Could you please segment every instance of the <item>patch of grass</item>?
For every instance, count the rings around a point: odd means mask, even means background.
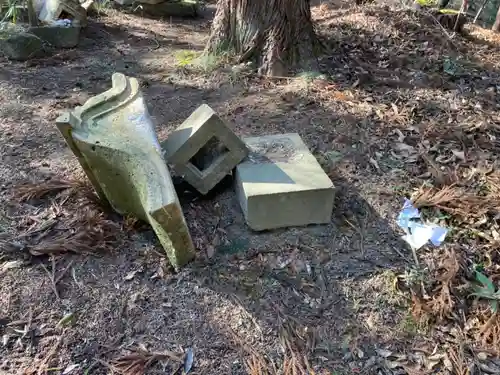
[[[300,73],[295,77],[297,82],[303,83],[302,84],[302,88],[308,91],[310,90],[315,81],[323,81],[327,82],[328,78],[326,75],[319,72],[313,71],[306,71]]]
[[[429,330],[430,326],[429,325],[429,321],[426,319],[421,319],[417,320],[409,310],[402,318],[398,325],[398,330],[406,335],[411,337],[420,334],[426,334]]]
[[[446,14],[458,14],[461,13],[457,10],[453,9],[441,9],[440,8],[439,13]]]
[[[180,50],[175,53],[176,64],[177,66],[182,68],[193,64],[193,63],[198,56],[198,53],[194,51],[186,50]]]
[[[376,302],[380,302],[383,304],[387,304],[393,306],[397,306],[401,307],[406,305],[405,298],[399,290],[397,284],[400,277],[396,273],[391,270],[386,270],[380,274],[381,284],[381,291],[376,296]]]
[[[107,10],[111,8],[112,4],[112,0],[98,0],[93,3],[92,6],[99,15],[106,13]]]
[[[12,221],[8,219],[7,214],[1,207],[0,210],[0,233],[1,233],[8,232],[6,231],[10,228],[11,222]]]
[[[231,55],[225,52],[217,53],[202,53],[190,50],[180,50],[175,53],[176,67],[183,69],[188,69],[205,74],[210,73],[227,64],[231,61]]]
[[[221,52],[219,53],[204,53],[199,56],[196,60],[194,64],[197,67],[204,73],[209,73],[214,71],[222,66],[229,64],[233,58],[231,52]]]
[[[214,70],[219,66],[221,65],[221,57],[214,54],[203,54],[197,59],[197,64],[202,70],[206,72],[210,72]]]
[[[416,0],[416,1],[420,6],[425,7],[433,7],[437,6],[437,1],[435,0]]]
[[[19,1],[17,0],[6,0],[7,10],[3,18],[0,22],[4,22],[9,21],[15,24],[16,23],[18,22],[20,15]]]

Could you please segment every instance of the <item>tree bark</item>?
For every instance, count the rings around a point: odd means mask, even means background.
[[[495,22],[492,27],[492,30],[495,32],[500,32],[500,5],[496,16]]]
[[[311,18],[310,0],[218,0],[216,14],[213,22],[211,35],[204,51],[208,54],[230,53],[238,56],[240,63],[250,61],[256,63],[261,74],[277,76],[284,76],[290,74],[290,69],[301,68],[307,70],[317,70],[317,62],[316,57],[321,47],[320,43],[316,35]]]
[[[36,12],[34,7],[33,0],[27,0],[28,17],[29,21],[29,25],[33,27],[38,26],[38,20]]]

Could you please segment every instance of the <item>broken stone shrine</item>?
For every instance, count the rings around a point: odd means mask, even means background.
[[[91,98],[82,106],[57,118],[57,126],[101,198],[109,203],[113,209],[122,214],[131,214],[149,223],[163,246],[171,263],[176,269],[184,265],[194,257],[194,248],[187,225],[155,132],[152,121],[141,93],[137,79],[118,73],[112,75],[112,88],[101,94]]]

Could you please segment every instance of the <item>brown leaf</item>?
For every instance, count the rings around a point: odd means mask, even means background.
[[[340,91],[333,91],[332,94],[333,98],[340,101],[348,101],[349,99],[347,95]]]

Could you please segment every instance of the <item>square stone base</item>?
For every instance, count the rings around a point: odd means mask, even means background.
[[[243,139],[250,151],[249,156],[236,167],[236,189],[239,201],[247,223],[251,229],[258,231],[285,227],[329,223],[333,209],[335,190],[332,182],[303,142],[299,135],[295,133],[247,138]]]

